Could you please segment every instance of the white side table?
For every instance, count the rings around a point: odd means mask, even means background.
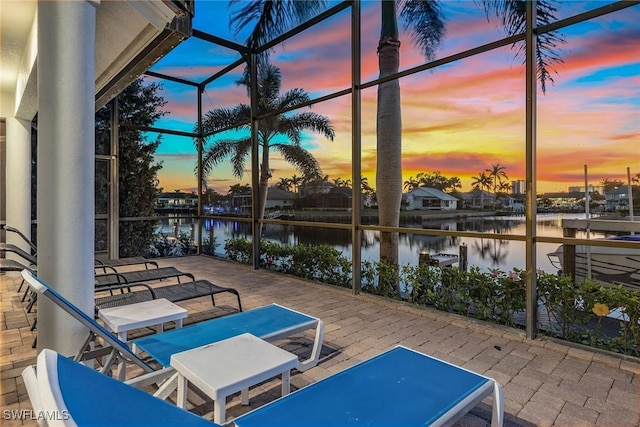
[[[214,422],[222,425],[225,421],[226,397],[240,391],[243,405],[249,404],[248,397],[248,388],[270,378],[281,375],[282,379],[282,395],[288,394],[290,390],[290,370],[298,365],[298,357],[250,334],[246,333],[219,342],[176,354],[171,356],[171,366],[175,368],[178,374],[178,385],[177,406],[184,408],[186,404],[186,396],[187,386],[189,381],[214,401]]]
[[[99,310],[98,315],[111,330],[116,333],[121,341],[126,342],[129,331],[136,329],[155,325],[158,332],[162,332],[164,323],[171,321],[175,322],[175,328],[182,328],[182,321],[188,314],[187,310],[163,298],[143,302],[116,307],[108,308]],[[118,368],[118,375],[119,379],[123,380],[125,376],[125,362],[121,361]]]

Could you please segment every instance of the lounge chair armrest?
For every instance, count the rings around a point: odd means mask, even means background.
[[[113,285],[103,286],[96,286],[95,291],[98,292],[109,292],[112,296],[114,290],[120,290],[123,294],[125,290],[128,292],[132,292],[131,288],[139,287],[143,287],[151,293],[152,299],[157,299],[156,294],[151,286],[145,283],[126,283],[124,284]]]
[[[94,268],[94,272],[97,274],[103,275],[112,274],[118,274],[119,272],[113,267],[109,265],[105,264],[100,264],[102,265],[95,265]]]
[[[4,253],[8,252],[13,253],[17,255],[26,261],[31,265],[37,265],[37,257],[27,252],[21,248],[12,244],[0,243],[0,253]]]
[[[120,273],[114,272],[109,273],[99,274],[95,274],[95,285],[96,289],[112,286],[124,284],[128,284],[129,282],[125,276]],[[113,278],[112,281],[108,279]]]
[[[1,224],[0,227],[1,228],[5,229],[6,231],[15,233],[19,235],[30,247],[34,253],[34,257],[37,252],[37,248],[33,242],[28,238],[19,230],[13,227],[9,226],[5,224]]]
[[[120,267],[129,267],[138,265],[142,266],[146,269],[159,268],[158,262],[145,259],[146,258],[139,257],[130,259],[126,258],[124,259],[128,262],[123,263],[119,263],[120,259],[104,261],[96,258],[94,260],[94,266],[95,270],[101,269],[105,274],[108,268],[112,272],[121,272],[117,270]]]
[[[180,278],[183,276],[189,277],[190,281],[195,281],[195,278],[193,274],[189,273],[181,273],[180,275],[176,276],[178,283],[182,283]]]

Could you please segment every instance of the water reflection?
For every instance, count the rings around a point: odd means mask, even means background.
[[[452,219],[432,221],[422,223],[404,224],[408,231],[399,235],[399,259],[402,264],[417,265],[420,252],[457,254],[461,245],[468,245],[468,264],[478,266],[483,271],[496,268],[504,270],[521,269],[525,268],[525,242],[501,239],[473,238],[453,236],[427,235],[411,233],[410,228],[421,229],[485,232],[499,234],[525,235],[525,219],[520,217],[497,217]],[[266,224],[263,228],[263,238],[284,245],[311,244],[327,244],[335,247],[350,259],[352,247],[350,230],[333,229],[284,225]],[[214,237],[217,244],[214,254],[225,257],[224,244],[228,238],[251,238],[251,223],[233,222],[208,219],[204,221],[203,238]],[[379,261],[379,233],[365,229],[361,234],[362,260]],[[540,216],[538,223],[538,234],[549,236],[562,236],[562,215]],[[554,251],[558,244],[537,243],[537,267],[552,274],[558,270],[548,261],[547,254]],[[191,220],[178,224],[181,231],[190,229]],[[163,231],[172,230],[172,224],[166,223],[162,226]]]
[[[475,239],[472,250],[476,251],[482,260],[490,261],[490,266],[493,267],[498,268],[504,265],[507,259],[509,251],[509,241],[496,239]]]

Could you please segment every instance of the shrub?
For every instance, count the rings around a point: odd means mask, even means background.
[[[468,272],[455,268],[440,268],[424,264],[416,266],[363,261],[361,268],[361,288],[363,292],[413,303],[514,327],[516,315],[526,310],[526,288],[525,271],[518,269],[507,272],[496,269],[484,273],[474,266]],[[595,281],[574,282],[571,278],[536,271],[539,312],[544,313],[539,320],[540,332],[547,335],[612,351],[636,356],[640,356],[640,292],[619,286],[605,286]],[[261,241],[260,267],[342,287],[351,287],[352,267],[350,260],[333,247],[326,245],[307,245],[285,246],[273,242]],[[225,246],[228,258],[238,262],[249,263],[252,256],[252,244],[246,238],[227,240]],[[612,307],[617,309],[623,319],[619,321],[619,333],[613,336],[603,333],[605,323],[616,322],[607,317]]]
[[[151,257],[174,257],[183,256],[194,252],[190,242],[190,237],[185,233],[180,233],[177,239],[170,238],[165,234],[161,232],[154,234],[149,251]]]

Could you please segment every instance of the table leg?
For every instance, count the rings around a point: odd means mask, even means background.
[[[282,396],[286,395],[290,393],[290,370],[286,370],[286,371],[282,373],[281,377],[282,387]]]
[[[177,378],[177,398],[176,405],[181,408],[185,408],[187,400],[187,390],[188,382],[187,378],[182,375],[178,373]]]
[[[118,372],[117,376],[120,381],[124,381],[126,377],[126,362],[124,358],[120,356],[120,360],[118,364]],[[123,331],[118,333],[118,337],[122,342],[126,343],[128,334],[127,331]]]
[[[224,424],[226,418],[225,415],[226,397],[222,397],[214,401],[214,422],[220,425]]]

